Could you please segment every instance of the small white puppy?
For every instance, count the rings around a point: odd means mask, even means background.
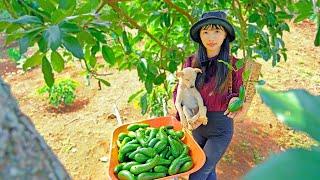
[[[179,114],[180,118],[183,128],[188,128],[186,129],[192,130],[196,128],[201,124],[206,125],[208,120],[206,116],[207,108],[204,106],[202,97],[198,91],[195,86],[195,81],[198,73],[202,73],[201,69],[188,67],[176,73],[179,80],[179,84],[177,89],[177,93],[175,105]],[[203,123],[196,123],[200,121]]]

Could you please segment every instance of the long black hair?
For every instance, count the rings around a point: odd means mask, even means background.
[[[213,76],[215,76],[215,85],[213,91],[216,92],[220,92],[225,88],[225,84],[227,80],[229,72],[229,70],[226,64],[221,62],[216,61],[218,60],[222,60],[227,63],[230,63],[230,59],[229,52],[230,51],[229,36],[227,35],[222,44],[221,47],[220,51],[217,57],[217,60],[209,61],[207,55],[206,49],[204,45],[200,41],[197,53],[197,61],[198,66],[202,69],[202,73],[199,73],[197,77],[196,83],[197,89],[201,88],[204,84],[209,82],[209,79]],[[224,27],[217,25],[206,25],[203,29],[214,28],[218,28],[220,29]],[[226,32],[225,30],[223,29]]]

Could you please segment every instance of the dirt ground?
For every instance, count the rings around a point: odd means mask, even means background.
[[[98,90],[97,82],[92,80],[90,86],[86,86],[85,78],[80,75],[81,67],[78,63],[68,64],[66,69],[55,78],[69,77],[79,82],[80,86],[77,89],[77,97],[74,105],[57,110],[51,107],[44,96],[37,94],[36,89],[44,85],[41,69],[37,68],[25,73],[15,67],[13,63],[6,60],[0,60],[0,73],[2,78],[11,85],[12,91],[18,101],[23,112],[31,118],[37,129],[54,151],[69,172],[73,179],[108,179],[108,164],[110,140],[113,131],[117,125],[117,121],[112,115],[116,104],[125,123],[144,119],[139,110],[132,104],[127,103],[128,97],[142,86],[135,71],[125,71],[119,72],[114,69],[106,69],[106,73],[113,73],[105,78],[113,85],[108,88],[103,86],[102,90]],[[291,147],[305,147],[315,143],[304,135],[295,132],[280,124],[271,112],[261,101],[259,97],[255,96],[245,121],[235,122],[235,131],[232,142],[223,158],[219,163],[217,171],[220,180],[238,179],[255,166],[264,160],[272,153],[279,152]],[[288,62],[283,61],[273,68],[270,62],[261,61],[263,78],[271,89],[282,90],[294,88],[304,88],[314,94],[320,94],[320,48],[313,45],[316,28],[315,24],[306,21],[298,25],[290,25],[291,32],[283,34],[288,52]]]

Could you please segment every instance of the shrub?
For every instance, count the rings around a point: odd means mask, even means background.
[[[54,106],[57,107],[60,105],[71,105],[73,104],[76,97],[75,92],[76,88],[78,85],[78,83],[77,82],[70,79],[63,79],[54,84],[51,88],[46,85],[38,89],[38,93],[42,94],[47,93],[49,94],[49,103]]]

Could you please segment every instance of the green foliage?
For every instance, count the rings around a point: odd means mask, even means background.
[[[318,24],[320,24],[319,17],[313,9],[312,3],[308,0],[300,0],[296,1],[290,0],[277,1],[269,0],[264,1],[232,0],[201,1],[195,0],[171,1],[103,1],[95,0],[91,1],[35,0],[22,1],[18,0],[3,0],[3,5],[0,6],[1,11],[0,20],[0,31],[7,34],[6,44],[19,40],[20,54],[24,53],[36,44],[40,50],[34,52],[22,67],[26,69],[39,65],[43,62],[47,63],[41,66],[47,85],[51,86],[54,78],[54,73],[63,72],[65,54],[84,62],[88,77],[93,77],[109,87],[109,82],[102,79],[97,72],[100,67],[111,66],[120,70],[133,69],[137,70],[139,78],[144,85],[149,97],[158,87],[168,83],[167,76],[175,72],[186,57],[195,52],[196,46],[190,39],[189,34],[190,27],[200,16],[204,11],[228,9],[229,19],[234,25],[236,29],[236,40],[232,45],[232,52],[236,54],[242,50],[243,61],[237,64],[237,68],[242,67],[246,60],[261,58],[267,61],[272,59],[272,65],[276,65],[282,59],[287,60],[285,44],[282,39],[283,31],[290,31],[287,21],[294,18],[296,23],[310,17],[318,17]],[[140,106],[150,112],[154,104],[162,102],[154,98],[150,98],[151,102],[144,99]],[[105,61],[103,65],[95,57],[100,51]],[[315,39],[315,46],[320,43],[319,29]],[[166,97],[170,97],[172,92],[166,91]],[[319,3],[314,5],[319,8]],[[48,62],[43,58],[48,57]]]
[[[311,150],[297,149],[292,149],[280,154],[273,155],[264,163],[260,165],[253,169],[253,171],[249,172],[244,179],[249,180],[257,179],[261,180],[278,179],[290,179],[295,180],[306,179],[310,180],[319,178],[319,173],[318,169],[320,160],[320,150],[315,150],[309,151]]]
[[[305,132],[309,134],[313,138],[318,141],[320,141],[320,133],[319,129],[320,125],[320,121],[318,113],[320,105],[320,96],[313,96],[307,92],[303,90],[292,90],[285,92],[274,92],[259,87],[258,91],[261,95],[263,102],[270,107],[273,112],[277,117],[280,121],[293,128],[297,130]]]
[[[54,86],[49,87],[46,85],[38,89],[38,91],[40,94],[47,93],[50,95],[48,96],[50,104],[56,107],[58,107],[61,105],[72,105],[76,97],[75,92],[76,88],[78,85],[78,83],[77,82],[70,79],[63,79],[54,84],[52,85]]]
[[[294,129],[302,131],[306,133],[319,142],[320,138],[319,130],[320,124],[318,107],[320,106],[320,96],[314,96],[304,90],[292,90],[284,92],[274,92],[270,90],[267,90],[259,86],[257,89],[261,96],[264,103],[269,106],[278,119]],[[252,180],[255,179],[309,179],[316,179],[319,177],[319,173],[318,169],[320,160],[320,147],[314,147],[308,150],[304,149],[290,149],[285,152],[276,155],[272,155],[267,161],[259,165],[247,174],[244,179]]]
[[[7,51],[7,53],[10,59],[16,62],[20,60],[21,59],[21,55],[20,55],[19,51],[14,48],[9,48]]]
[[[141,112],[143,115],[149,112],[150,116],[154,116],[157,117],[161,116],[165,116],[168,114],[167,109],[168,109],[168,105],[167,103],[170,98],[171,89],[167,89],[163,86],[156,86],[156,88],[154,88],[150,94],[145,90],[140,90],[130,96],[128,102],[138,102],[138,103],[141,108]]]

